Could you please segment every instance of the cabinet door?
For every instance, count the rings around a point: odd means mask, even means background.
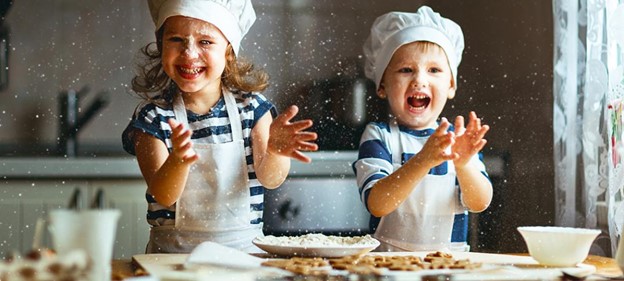
[[[23,180],[5,180],[0,183],[0,257],[4,257],[13,251],[20,253],[25,253],[31,250],[34,236],[36,223],[39,218],[47,219],[48,212],[52,209],[66,208],[75,189],[80,188],[83,200],[86,200],[87,190],[87,183],[82,181],[40,180],[35,181]],[[52,245],[49,233],[46,226],[41,232],[42,236],[41,246],[51,247]]]
[[[113,257],[117,259],[127,259],[136,254],[144,254],[149,236],[149,226],[146,220],[147,204],[145,199],[146,185],[143,179],[135,180],[118,180],[96,181],[90,183],[93,199],[99,189],[103,190],[103,194],[105,207],[119,209],[122,214],[118,223],[117,227]]]

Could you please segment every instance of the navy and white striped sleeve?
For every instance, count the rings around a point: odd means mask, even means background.
[[[277,111],[273,103],[270,102],[263,94],[257,93],[245,93],[242,98],[249,102],[250,108],[253,112],[254,118],[252,128],[263,115],[269,111],[274,119],[277,115]]]
[[[378,123],[369,123],[365,129],[361,138],[360,142],[358,160],[352,165],[355,172],[361,201],[362,201],[368,210],[367,200],[372,186],[379,180],[389,175],[393,172],[392,157],[385,140],[386,128],[381,127]]]
[[[170,129],[167,120],[172,117],[175,117],[173,111],[161,108],[151,103],[148,103],[138,110],[122,134],[122,141],[124,149],[129,153],[135,155],[134,142],[134,130],[138,129],[159,139],[166,143],[166,141],[169,137],[170,133]]]

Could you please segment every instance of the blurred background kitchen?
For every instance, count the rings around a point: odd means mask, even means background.
[[[376,98],[370,83],[364,79],[362,44],[368,35],[370,26],[376,17],[391,10],[412,11],[425,4],[458,23],[464,31],[466,45],[459,71],[458,94],[448,104],[442,115],[451,118],[475,110],[492,129],[487,135],[488,143],[483,153],[492,161],[487,163],[495,181],[495,194],[491,207],[481,214],[471,216],[470,239],[472,250],[491,252],[519,252],[527,251],[515,227],[523,225],[554,225],[555,213],[553,147],[553,1],[535,0],[512,1],[400,0],[369,1],[347,0],[253,0],[258,19],[242,43],[241,54],[269,72],[272,84],[265,93],[280,109],[295,103],[301,108],[300,118],[312,118],[316,122],[315,130],[320,133],[319,148],[327,153],[320,161],[342,156],[342,164],[355,160],[359,134],[366,123],[385,114],[385,104]],[[79,117],[87,112],[91,115],[78,132],[76,153],[80,161],[129,158],[122,150],[120,136],[139,100],[129,92],[129,84],[134,72],[138,49],[153,40],[153,26],[145,1],[108,0],[104,1],[51,0],[47,1],[15,1],[2,20],[0,66],[0,166],[5,166],[22,157],[38,158],[43,162],[66,157],[68,151],[58,150],[58,143],[63,139],[60,95],[85,90],[77,100]],[[0,175],[0,206],[9,206],[13,212],[0,212],[0,229],[13,231],[0,237],[0,251],[19,248],[11,242],[21,236],[19,243],[29,245],[28,235],[33,234],[27,205],[15,205],[14,198],[37,193],[44,187],[62,188],[63,192],[36,199],[35,205],[52,198],[62,205],[76,185],[86,183],[86,194],[95,194],[99,186],[112,186],[104,191],[124,197],[135,196],[138,203],[131,208],[139,217],[120,224],[119,239],[133,224],[147,228],[141,203],[144,199],[140,174],[83,178],[78,175],[68,178],[48,176],[43,184],[29,177]],[[308,219],[306,206],[269,206],[276,198],[270,198],[266,208],[282,208],[280,215]],[[331,186],[331,181],[314,182],[319,178],[311,176],[304,184],[311,193],[316,186]],[[335,177],[352,185],[348,194],[356,194],[353,175],[344,173]],[[139,245],[128,252],[140,253],[142,240],[138,237],[131,242]],[[337,202],[353,210],[358,198],[348,198],[349,203]],[[118,178],[132,179],[133,193],[124,192],[130,188]],[[314,200],[330,200],[322,196],[305,193]],[[17,186],[30,190],[25,193],[11,189]],[[330,209],[323,212],[340,212],[324,201]],[[132,229],[139,235],[144,229]]]

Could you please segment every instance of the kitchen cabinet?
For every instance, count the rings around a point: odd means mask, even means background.
[[[66,207],[75,188],[80,188],[82,192],[86,192],[87,181],[71,181],[49,180],[44,181],[20,180],[11,180],[9,181],[2,181],[0,188],[0,210],[2,210],[0,218],[0,256],[4,257],[13,251],[23,253],[31,249],[35,230],[35,226],[38,218],[45,218],[50,210],[58,208],[62,208]],[[50,238],[48,233],[44,230],[42,245],[49,245]]]
[[[149,237],[149,226],[146,220],[147,206],[145,198],[146,186],[145,182],[142,178],[137,180],[102,180],[90,182],[90,185],[93,190],[104,190],[104,204],[108,207],[121,210],[122,215],[119,220],[116,233],[115,246],[113,254],[114,258],[123,258],[128,259],[137,254],[144,253]]]
[[[0,183],[0,230],[0,256],[5,256],[12,251],[24,253],[31,249],[35,230],[35,226],[38,218],[46,218],[50,210],[60,208],[67,208],[73,193],[76,189],[80,190],[81,196],[79,204],[85,208],[91,205],[99,189],[103,191],[104,206],[119,209],[122,213],[117,226],[116,238],[113,255],[116,258],[129,258],[135,254],[144,252],[149,233],[149,228],[145,218],[146,211],[145,194],[146,185],[142,179],[138,179],[117,179],[103,180],[81,179],[64,180],[56,179],[40,179],[28,180],[24,179],[4,180]],[[42,233],[41,245],[51,247],[51,237],[46,228]]]

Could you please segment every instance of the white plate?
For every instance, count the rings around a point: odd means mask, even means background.
[[[187,258],[184,264],[186,268],[193,268],[197,266],[210,265],[229,268],[244,269],[253,269],[260,268],[263,261],[263,259],[253,256],[245,252],[210,241],[206,241],[196,246]]]
[[[381,243],[376,240],[374,244],[362,245],[334,246],[308,246],[304,247],[290,246],[283,246],[263,243],[257,239],[255,239],[251,242],[261,249],[271,254],[282,256],[318,257],[324,257],[331,258],[348,256],[353,255],[359,255],[367,253],[378,247]]]

